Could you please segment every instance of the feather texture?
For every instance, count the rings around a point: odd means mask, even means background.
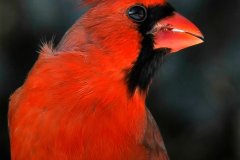
[[[55,49],[52,44],[44,44],[39,54],[39,58],[29,73],[23,85],[11,96],[9,112],[9,123],[11,147],[11,155],[13,160],[93,160],[169,160],[158,127],[151,114],[145,105],[146,93],[141,91],[147,89],[162,56],[168,53],[170,49],[166,48],[158,50],[153,49],[154,43],[153,36],[146,38],[146,34],[161,18],[165,18],[172,14],[173,9],[168,6],[164,0],[124,0],[120,1],[112,0],[83,0],[86,5],[98,5],[91,8],[70,28]],[[141,4],[148,7],[149,14],[153,13],[143,25],[136,24],[126,15],[128,7]]]

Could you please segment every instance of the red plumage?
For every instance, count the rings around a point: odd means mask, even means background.
[[[92,8],[70,29],[56,48],[46,44],[42,48],[38,60],[30,72],[23,86],[18,89],[11,97],[9,116],[9,122],[11,145],[11,154],[13,160],[42,160],[46,159],[57,160],[108,160],[112,159],[116,160],[153,159],[165,160],[168,159],[157,125],[145,106],[146,92],[141,92],[138,87],[132,96],[131,96],[127,87],[125,78],[126,70],[132,67],[133,63],[137,58],[142,47],[140,42],[143,37],[138,31],[136,23],[132,23],[130,19],[125,15],[126,9],[135,4],[136,0],[112,1],[103,1],[85,0],[85,3],[90,4],[97,2],[99,4]],[[163,5],[166,1],[152,0],[142,0],[141,3],[147,6],[158,4]]]

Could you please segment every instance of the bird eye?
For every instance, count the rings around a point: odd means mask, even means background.
[[[135,21],[138,22],[143,22],[147,17],[147,11],[145,7],[140,5],[137,5],[130,7],[127,12],[128,16],[129,17]]]

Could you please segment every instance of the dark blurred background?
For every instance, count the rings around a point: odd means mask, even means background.
[[[156,77],[151,88],[147,102],[161,129],[171,160],[240,160],[240,47],[240,0],[170,0],[177,10],[190,19],[201,29],[205,36],[205,43],[201,45],[190,48],[173,55],[166,57],[163,64]],[[66,31],[83,12],[75,1],[63,0],[0,0],[0,159],[5,160],[10,159],[7,123],[8,99],[10,94],[23,83],[26,76],[38,56],[37,52],[41,41],[51,40],[54,35],[56,44]]]

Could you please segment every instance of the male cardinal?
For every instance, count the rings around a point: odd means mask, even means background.
[[[9,123],[11,147],[11,155],[13,160],[167,160],[168,158],[161,136],[156,123],[145,105],[145,100],[148,89],[162,56],[175,52],[187,47],[198,44],[203,42],[203,36],[196,26],[175,11],[173,7],[164,0],[85,0],[85,4],[89,5],[90,9],[70,28],[57,47],[53,48],[51,44],[45,44],[42,48],[38,59],[28,76],[23,86],[18,89],[11,98],[9,113]]]

